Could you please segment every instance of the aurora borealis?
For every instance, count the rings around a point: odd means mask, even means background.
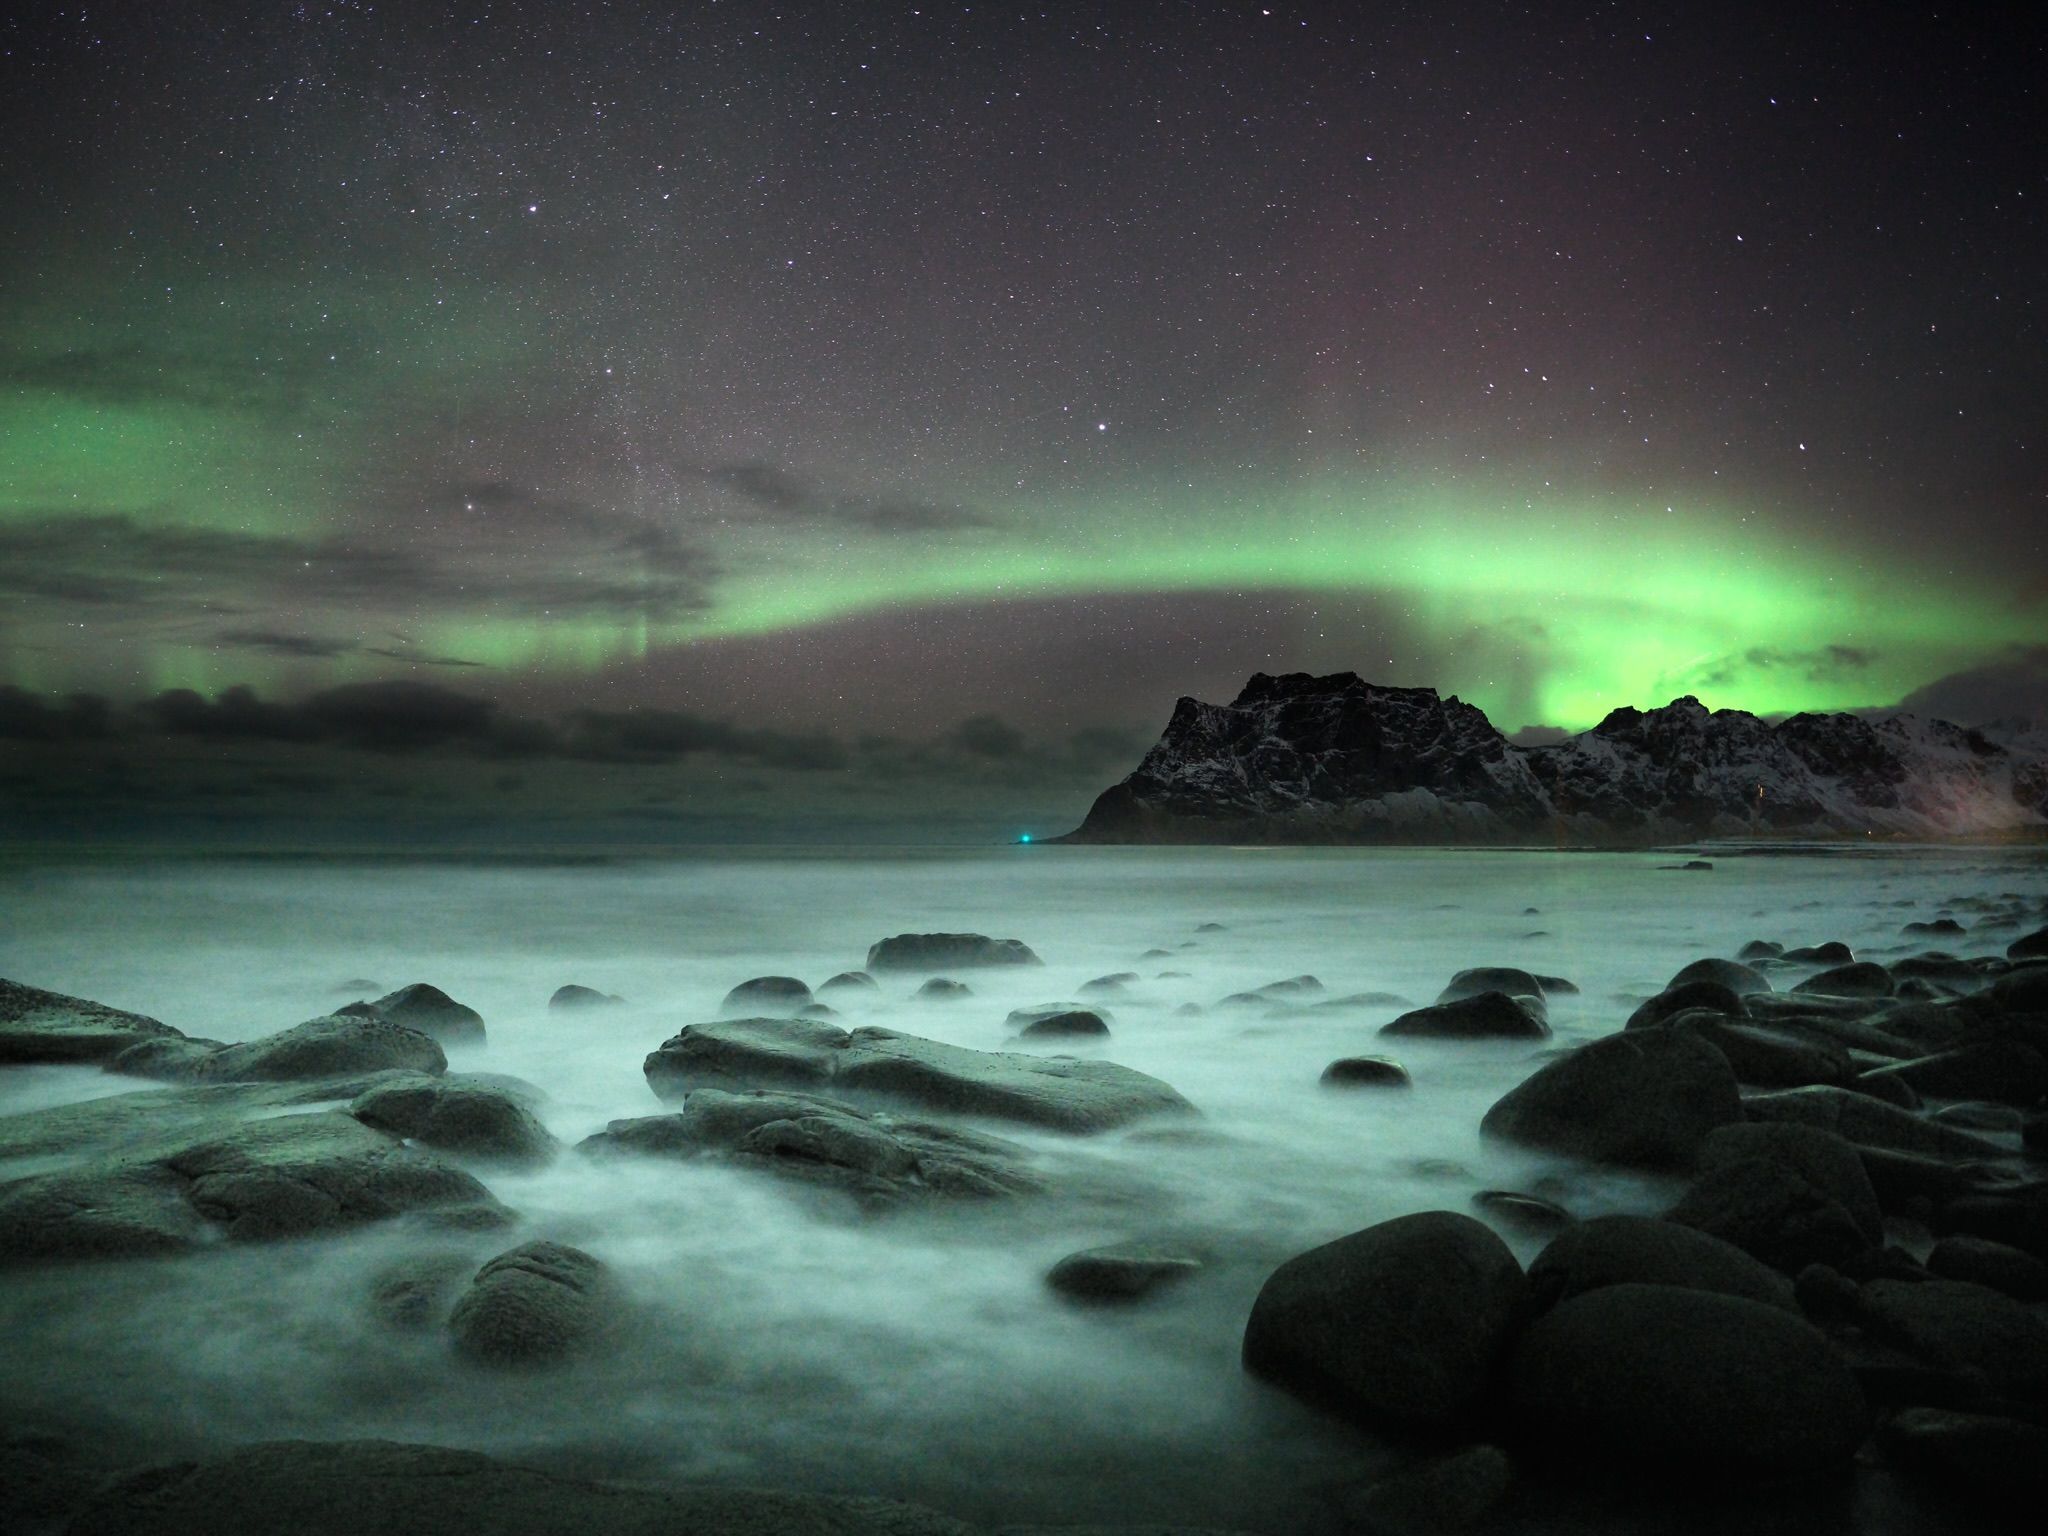
[[[0,26],[6,227],[0,234],[0,681],[32,694],[132,700],[245,686],[281,701],[372,680],[418,680],[522,712],[672,710],[750,730],[927,739],[988,717],[1034,741],[1157,728],[1178,693],[1227,696],[1252,669],[1340,670],[1464,695],[1506,729],[1589,726],[1611,707],[1686,694],[1760,712],[1888,706],[1962,675],[2014,684],[1983,707],[2039,708],[2048,599],[2039,410],[2046,384],[2040,34],[2020,19],[1807,6],[1533,14],[1506,7],[603,5],[13,7]]]

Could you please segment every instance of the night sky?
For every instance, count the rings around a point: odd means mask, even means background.
[[[105,708],[269,719],[278,739],[354,739],[306,712],[378,697],[616,735],[640,712],[728,763],[815,768],[898,751],[1062,764],[1098,786],[1121,774],[1182,693],[1228,698],[1251,670],[1338,670],[1461,694],[1505,729],[1588,726],[1610,708],[1687,694],[1760,712],[1916,703],[1961,715],[2048,709],[2046,47],[2020,8],[1154,5],[124,4],[8,7],[0,31],[0,676],[16,721]]]

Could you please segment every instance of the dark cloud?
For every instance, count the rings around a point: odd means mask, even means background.
[[[857,525],[879,533],[916,533],[991,526],[986,515],[964,506],[911,499],[882,497],[822,487],[777,467],[755,461],[717,465],[683,464],[677,468],[742,499],[759,514],[786,521],[830,521]]]
[[[1024,753],[1027,743],[1023,733],[994,715],[985,714],[968,718],[959,723],[951,733],[951,742],[962,751],[975,756],[999,760],[1011,760]]]
[[[0,740],[33,741],[70,741],[99,739],[108,735],[112,710],[108,700],[95,695],[75,694],[59,700],[46,700],[14,685],[0,685]]]
[[[2013,646],[1992,661],[1947,675],[1909,693],[1898,706],[1901,711],[1945,719],[1970,727],[1994,721],[2048,721],[2048,645]]]
[[[401,661],[414,665],[456,668],[485,668],[487,663],[458,657],[433,655],[408,645],[371,646],[354,641],[338,640],[265,629],[229,629],[214,635],[215,645],[251,650],[278,656],[313,660],[330,659],[353,654],[363,654]]]
[[[564,749],[571,755],[598,760],[630,762],[664,762],[699,753],[713,753],[773,767],[804,771],[843,770],[852,760],[845,745],[823,733],[792,734],[773,730],[742,728],[731,723],[680,712],[648,709],[625,712],[580,711],[572,715]]]
[[[305,400],[310,365],[306,357],[275,356],[261,359],[131,343],[126,345],[33,351],[19,348],[0,348],[0,390],[54,394],[99,405],[138,408],[172,405],[201,409],[290,414]]]
[[[1878,657],[1871,649],[1841,644],[1832,644],[1809,650],[1792,650],[1760,646],[1720,657],[1694,668],[1682,678],[1687,687],[1731,687],[1762,674],[1791,671],[1799,673],[1805,680],[1818,683],[1838,681],[1849,675],[1865,672]]]

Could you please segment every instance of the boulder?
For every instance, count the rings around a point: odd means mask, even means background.
[[[1378,1087],[1411,1087],[1412,1080],[1408,1072],[1397,1062],[1383,1056],[1356,1056],[1341,1058],[1330,1063],[1321,1074],[1320,1081],[1323,1086],[1341,1088]]]
[[[1506,1453],[1494,1445],[1480,1444],[1408,1466],[1344,1497],[1343,1507],[1353,1529],[1392,1536],[1437,1536],[1479,1524],[1505,1499],[1513,1483],[1513,1467]]]
[[[850,971],[836,974],[825,981],[816,990],[821,996],[829,992],[837,992],[849,994],[874,993],[879,991],[879,983],[865,971]]]
[[[553,1159],[559,1149],[555,1139],[532,1111],[513,1094],[492,1085],[456,1077],[424,1078],[383,1083],[354,1098],[348,1112],[365,1125],[447,1152],[515,1167],[540,1167]]]
[[[925,981],[918,989],[915,995],[919,1000],[926,1002],[951,1002],[963,1000],[973,995],[970,987],[956,980],[942,977],[933,977]]]
[[[1722,1163],[1704,1172],[1666,1216],[1669,1221],[1715,1236],[1790,1276],[1815,1263],[1838,1267],[1862,1254],[1872,1244],[1845,1207],[1784,1163],[1756,1157]]]
[[[1810,1472],[1846,1463],[1866,1434],[1869,1413],[1854,1375],[1819,1331],[1781,1307],[1739,1296],[1686,1287],[1625,1283],[1594,1288],[1565,1301],[1531,1325],[1516,1346],[1507,1371],[1512,1401],[1528,1434],[1557,1457],[1624,1477],[1654,1476],[1676,1470],[1765,1477]]]
[[[618,1005],[624,1002],[623,998],[581,985],[569,984],[557,989],[550,997],[548,1007],[550,1012],[575,1012]]]
[[[1978,1039],[1925,1057],[1880,1067],[1863,1074],[1863,1082],[1886,1077],[1903,1082],[1919,1094],[1934,1098],[1988,1100],[2024,1108],[2048,1095],[2048,1058],[2031,1046],[2011,1038]]]
[[[1514,967],[1487,966],[1463,969],[1457,972],[1434,1001],[1440,1005],[1489,992],[1500,992],[1511,996],[1535,998],[1540,1001],[1546,997],[1546,989],[1533,973]]]
[[[1781,957],[1784,952],[1784,946],[1778,942],[1758,939],[1746,942],[1737,953],[1736,960],[1746,963],[1762,960],[1771,960]]]
[[[1691,1010],[1668,1019],[1667,1027],[1688,1030],[1709,1043],[1727,1059],[1739,1083],[1749,1086],[1786,1087],[1818,1083],[1847,1084],[1855,1077],[1855,1065],[1848,1049],[1827,1036],[1785,1026],[1738,1022],[1716,1012]]]
[[[141,1042],[182,1039],[180,1032],[152,1018],[0,978],[0,1065],[104,1061]]]
[[[1977,1373],[2001,1391],[2035,1396],[2048,1389],[2048,1325],[2035,1310],[1990,1287],[1966,1281],[1879,1279],[1860,1287],[1856,1318],[1869,1336],[1899,1347],[1942,1369]]]
[[[531,1366],[551,1364],[591,1349],[611,1325],[616,1299],[605,1266],[585,1251],[554,1242],[538,1241],[524,1244],[493,1257],[478,1270],[450,1313],[448,1327],[457,1351],[471,1360],[494,1366]]]
[[[221,1047],[187,1063],[182,1070],[184,1080],[210,1083],[284,1081],[309,1081],[388,1071],[401,1071],[433,1075],[446,1072],[446,1057],[441,1045],[420,1030],[379,1015],[336,1015],[318,1017],[271,1036]]]
[[[1146,1244],[1123,1244],[1080,1251],[1060,1259],[1045,1276],[1049,1287],[1076,1300],[1095,1302],[1119,1302],[1139,1299],[1200,1272],[1201,1259],[1178,1249]]]
[[[1701,980],[1670,988],[1647,999],[1635,1009],[1623,1026],[1628,1030],[1654,1027],[1681,1013],[1697,1010],[1706,1010],[1732,1018],[1745,1017],[1748,1011],[1743,995],[1719,982]]]
[[[1136,972],[1120,972],[1094,978],[1078,987],[1079,994],[1085,996],[1112,996],[1120,994],[1141,980]]]
[[[977,1536],[973,1527],[933,1511],[883,1500],[700,1486],[666,1488],[598,1482],[520,1467],[469,1451],[378,1441],[286,1441],[243,1446],[215,1457],[149,1469],[104,1486],[74,1517],[69,1536],[217,1536],[223,1532],[290,1532],[294,1536],[459,1536],[480,1531],[515,1536],[564,1536],[601,1532],[609,1536],[656,1536],[677,1532],[714,1536]]]
[[[1546,1039],[1550,1034],[1549,1025],[1518,1000],[1500,991],[1489,991],[1406,1012],[1378,1030],[1382,1036],[1453,1039]]]
[[[1665,990],[1669,991],[1695,981],[1715,982],[1742,996],[1773,992],[1773,987],[1768,978],[1750,966],[1740,962],[1717,958],[1703,958],[1685,966],[1666,983]]]
[[[796,977],[772,975],[752,978],[733,987],[723,998],[719,1011],[723,1017],[788,1017],[815,1000],[810,988]]]
[[[1796,1310],[1792,1286],[1784,1276],[1736,1246],[1707,1233],[1655,1217],[1613,1215],[1576,1223],[1554,1237],[1531,1264],[1528,1273],[1532,1310],[1546,1310],[1583,1293],[1607,1286],[1630,1283],[1687,1287],[1741,1297],[1786,1310]]]
[[[2013,940],[2007,945],[2005,953],[2009,960],[2018,961],[2048,958],[2048,927],[2042,927]]]
[[[867,1209],[881,1209],[924,1196],[995,1197],[1036,1191],[1042,1184],[1028,1169],[1024,1149],[1008,1142],[926,1122],[871,1113],[818,1096],[786,1092],[699,1089],[688,1094],[681,1113],[610,1122],[606,1130],[585,1140],[578,1149],[595,1156],[620,1153],[672,1157],[714,1156],[784,1178],[845,1193]]]
[[[1723,1055],[1686,1031],[1652,1029],[1611,1035],[1582,1046],[1547,1064],[1493,1105],[1482,1119],[1482,1133],[1539,1149],[1597,1161],[1652,1168],[1684,1167],[1712,1129],[1743,1117],[1736,1079]]]
[[[934,973],[973,968],[1043,964],[1039,957],[1020,940],[992,938],[973,933],[926,933],[894,935],[875,944],[869,950],[865,969],[871,972],[890,970]]]
[[[1746,1161],[1761,1160],[1786,1168],[1842,1207],[1871,1246],[1883,1241],[1883,1213],[1863,1156],[1845,1138],[1816,1126],[1763,1122],[1740,1122],[1715,1129],[1702,1143],[1697,1166],[1707,1172]]]
[[[1795,947],[1784,951],[1780,958],[1789,964],[1807,965],[1840,966],[1854,964],[1855,956],[1849,945],[1840,941],[1826,941],[1818,945]]]
[[[1829,969],[1797,983],[1791,990],[1795,995],[1816,994],[1834,997],[1863,998],[1888,998],[1894,994],[1895,981],[1885,967],[1871,962],[1853,962]]]
[[[1742,1105],[1750,1119],[1812,1125],[1835,1132],[1857,1146],[1910,1153],[1927,1157],[1968,1160],[2004,1157],[2007,1151],[1994,1143],[1956,1128],[1921,1117],[1899,1107],[1841,1087],[1811,1086],[1751,1095]]]
[[[1019,1038],[1027,1040],[1106,1038],[1110,1033],[1109,1027],[1100,1014],[1094,1010],[1077,1009],[1040,1016],[1027,1023],[1020,1032]]]
[[[405,986],[366,1005],[377,1016],[419,1031],[445,1046],[482,1045],[485,1041],[485,1023],[476,1011],[455,1001],[436,987],[422,982]]]
[[[1527,1286],[1519,1264],[1498,1236],[1470,1216],[1436,1210],[1393,1219],[1289,1259],[1267,1279],[1252,1307],[1243,1342],[1245,1368],[1299,1395],[1376,1423],[1440,1428],[1464,1416],[1478,1402],[1519,1321]]]
[[[1163,1081],[1110,1062],[971,1050],[873,1027],[847,1032],[820,1021],[754,1019],[688,1026],[647,1058],[644,1072],[659,1097],[673,1097],[700,1087],[742,1088],[764,1086],[830,1088],[835,1096],[908,1104],[923,1110],[994,1117],[1076,1132],[1102,1131],[1160,1114],[1192,1113],[1192,1106]]]
[[[2048,1427],[2019,1419],[1933,1407],[1910,1407],[1892,1416],[1879,1431],[1878,1444],[1887,1463],[1914,1478],[1925,1481],[2020,1530],[2048,1499]]]
[[[1997,1290],[2023,1303],[2048,1302],[2048,1263],[2024,1250],[1983,1238],[1959,1233],[1946,1236],[1937,1241],[1927,1255],[1926,1266],[1930,1273],[1944,1279],[1970,1282]]]
[[[463,1251],[438,1250],[411,1254],[382,1267],[371,1279],[367,1301],[369,1314],[384,1327],[407,1333],[421,1333],[444,1326],[455,1301],[473,1278],[477,1265],[473,1255]]]
[[[1557,1202],[1522,1191],[1503,1189],[1483,1189],[1474,1193],[1470,1201],[1471,1207],[1498,1229],[1520,1236],[1550,1236],[1572,1225],[1575,1220],[1571,1212]]]

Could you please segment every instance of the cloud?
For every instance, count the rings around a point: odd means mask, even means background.
[[[1838,681],[1846,676],[1867,671],[1878,655],[1868,648],[1839,644],[1831,644],[1809,650],[1790,650],[1768,647],[1754,647],[1705,662],[1682,675],[1677,684],[1685,689],[1729,687],[1758,674],[1788,671],[1798,671],[1805,680],[1818,683]]]
[[[959,505],[883,497],[822,487],[777,467],[759,462],[739,462],[713,465],[684,463],[677,468],[745,501],[760,515],[788,522],[839,522],[860,526],[879,533],[915,533],[990,526],[990,519],[976,510]]]
[[[797,771],[841,770],[851,763],[851,754],[841,742],[824,733],[787,733],[770,729],[747,729],[726,722],[681,712],[646,709],[627,712],[580,711],[572,715],[564,749],[570,755],[604,761],[664,762],[699,753],[711,753]]]
[[[21,348],[0,348],[0,391],[56,394],[89,403],[127,408],[170,406],[280,414],[295,412],[305,399],[311,360],[276,354],[253,366],[249,357],[135,344],[33,351]]]
[[[168,690],[138,705],[135,712],[146,727],[168,734],[226,741],[325,743],[381,752],[411,752],[450,745],[496,756],[549,751],[558,744],[554,733],[540,723],[501,715],[495,702],[417,681],[392,680],[349,684],[316,692],[295,703],[266,702],[247,686],[230,687],[211,700],[189,689]]]
[[[485,668],[488,663],[462,658],[424,653],[409,645],[370,646],[355,641],[337,640],[264,629],[229,629],[214,635],[215,645],[246,649],[289,658],[329,659],[352,654],[362,654],[397,660],[416,665],[456,668]]]
[[[63,699],[47,701],[14,685],[0,685],[0,740],[27,741],[68,741],[100,739],[109,734],[112,711],[108,699],[88,694],[74,694]]]
[[[961,721],[953,730],[950,738],[953,745],[970,755],[999,760],[1015,759],[1025,751],[1026,741],[1023,733],[994,715],[984,714]]]
[[[1906,695],[1897,707],[1904,712],[1944,719],[1969,727],[1997,720],[2048,720],[2048,645],[2012,646],[1989,662],[1946,675]]]

